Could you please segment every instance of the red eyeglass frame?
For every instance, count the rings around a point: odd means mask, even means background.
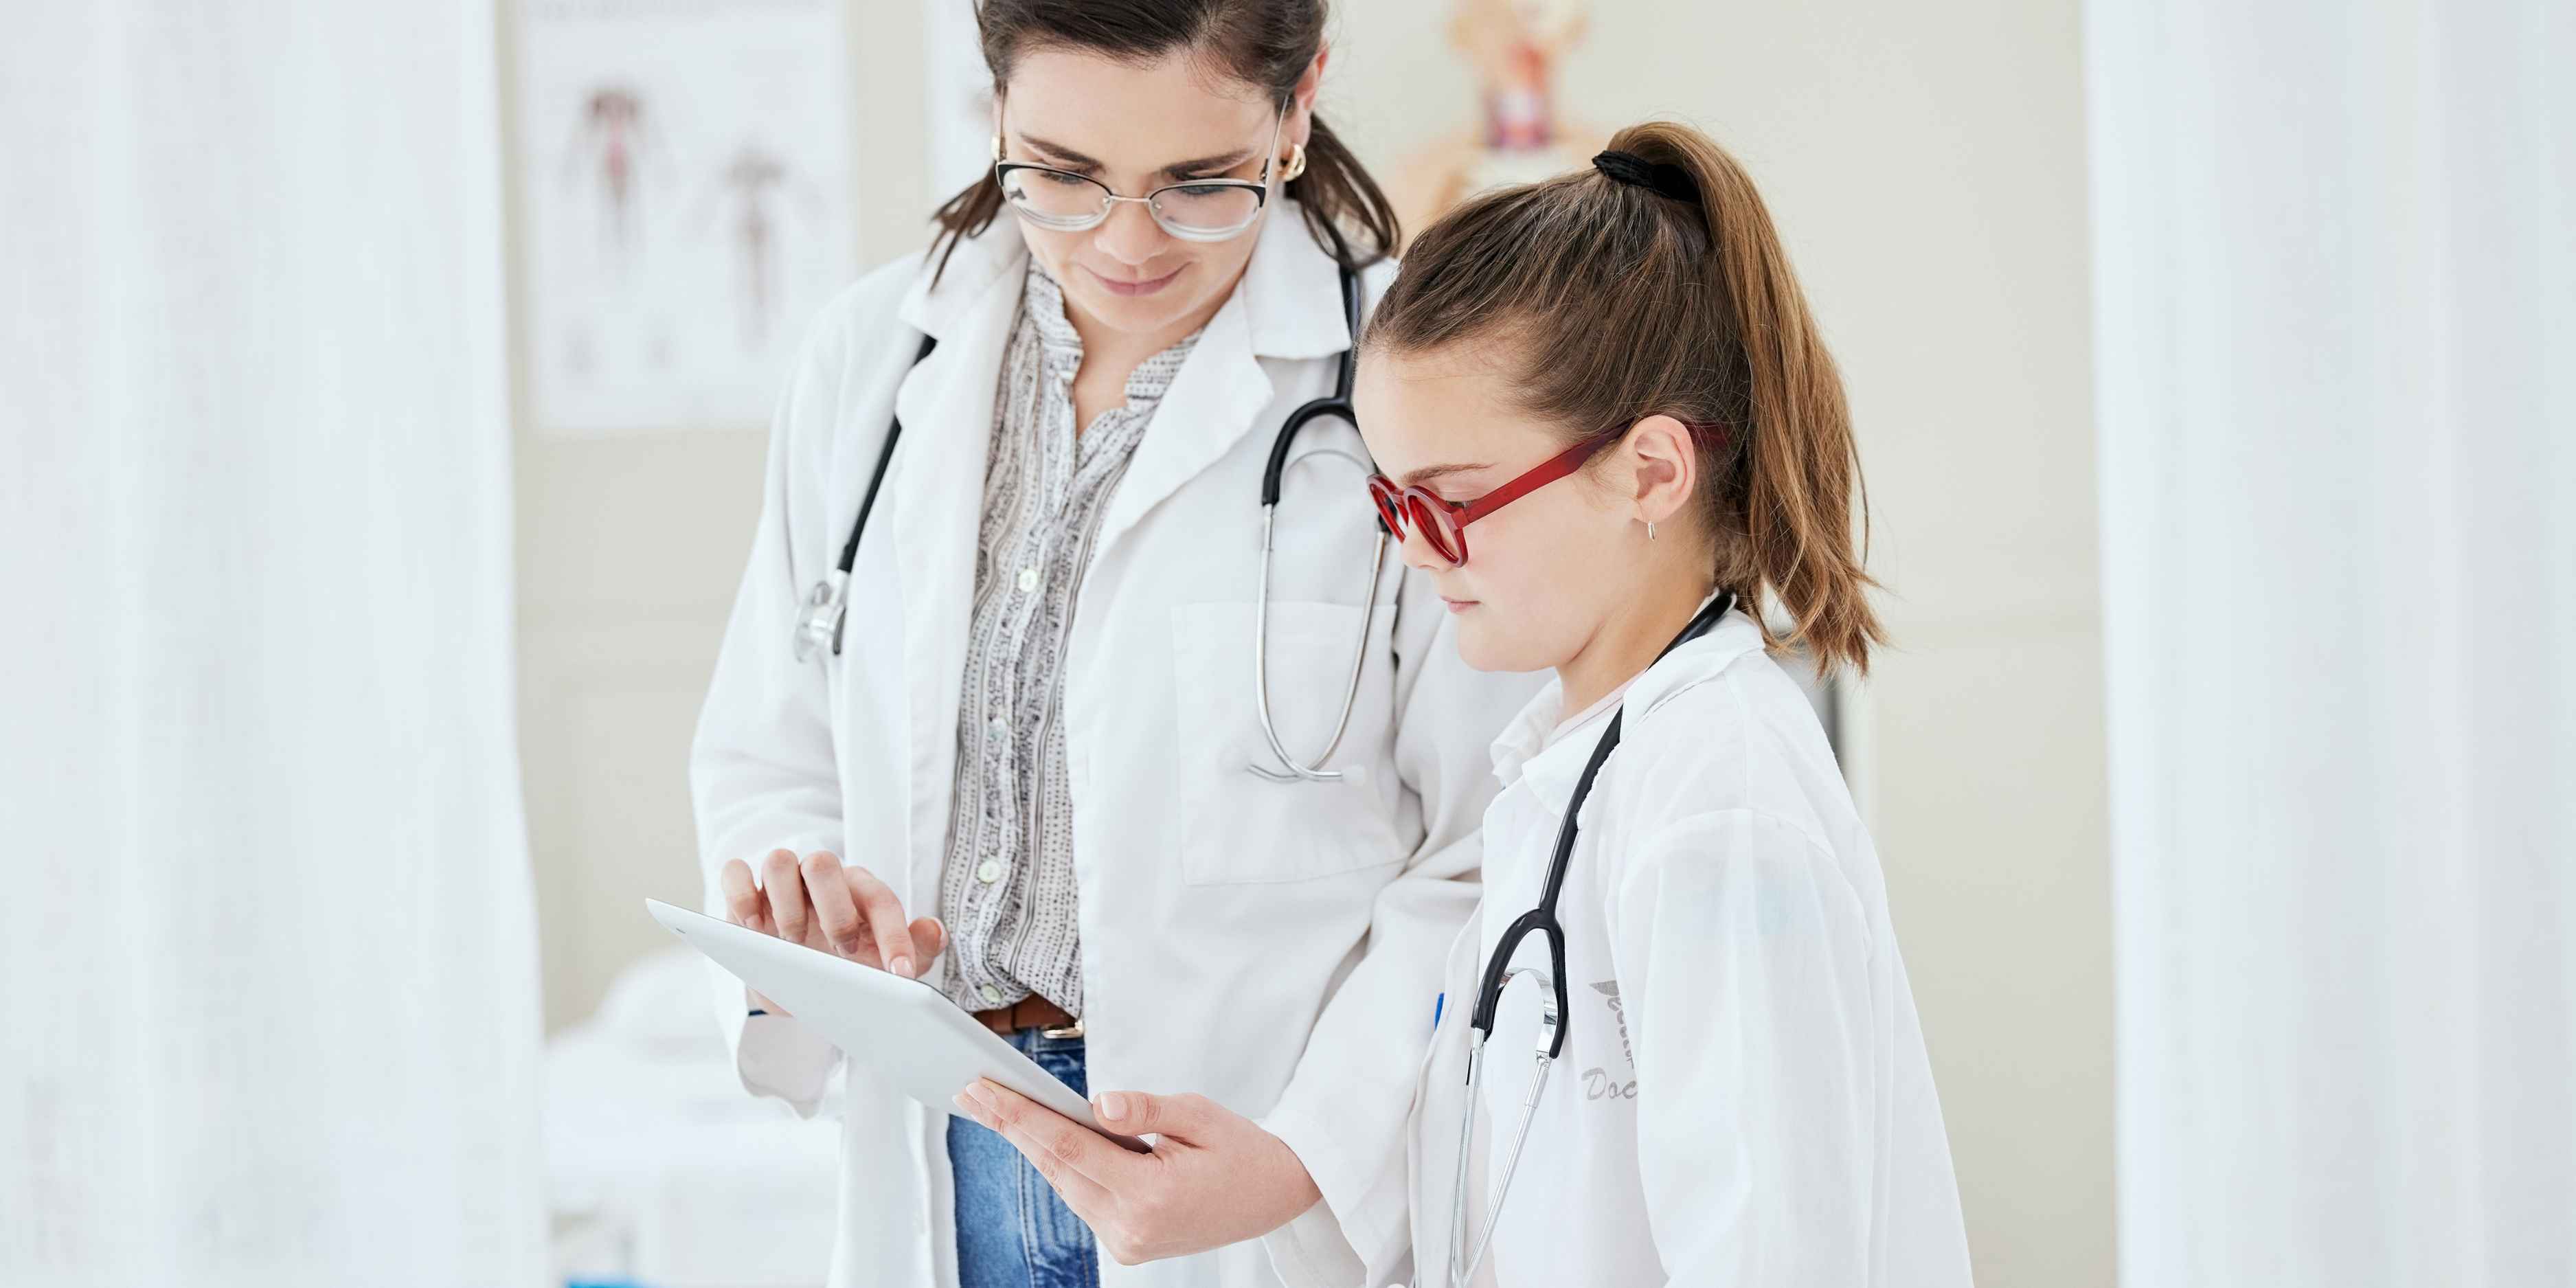
[[[1382,519],[1399,543],[1405,536],[1408,516],[1435,551],[1454,566],[1464,565],[1468,556],[1464,527],[1545,485],[1572,474],[1617,435],[1579,442],[1475,500],[1463,503],[1449,501],[1418,485],[1400,489],[1380,472],[1369,475],[1368,489]]]
[[[1543,486],[1575,473],[1597,452],[1622,438],[1622,433],[1610,433],[1577,443],[1486,494],[1468,502],[1451,502],[1418,485],[1399,489],[1381,473],[1372,473],[1367,481],[1371,497],[1390,532],[1400,543],[1404,538],[1408,515],[1435,551],[1454,566],[1463,566],[1469,556],[1464,527]],[[1695,437],[1714,435],[1716,443],[1725,444],[1724,430],[1719,426],[1682,421]]]

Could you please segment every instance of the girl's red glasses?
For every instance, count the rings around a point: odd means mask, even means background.
[[[1371,496],[1391,533],[1401,543],[1409,525],[1418,528],[1432,548],[1454,566],[1463,565],[1469,556],[1463,528],[1542,486],[1572,474],[1600,449],[1619,437],[1614,434],[1580,442],[1483,496],[1465,503],[1447,501],[1419,485],[1399,489],[1382,474],[1372,474],[1367,482]]]

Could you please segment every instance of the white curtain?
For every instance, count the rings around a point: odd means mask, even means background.
[[[2089,0],[2087,22],[2115,881],[2120,1262],[2127,1285],[2561,1285],[2576,1283],[2576,439],[2576,10],[2567,0],[2307,0]]]
[[[534,1285],[546,1273],[538,1156],[534,936],[513,729],[511,514],[492,4],[14,4],[0,36],[0,732],[0,1282],[9,1285]]]

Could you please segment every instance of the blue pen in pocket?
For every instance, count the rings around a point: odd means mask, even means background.
[[[1434,1023],[1433,1027],[1435,1034],[1439,1025],[1445,1004],[1445,990],[1435,997]]]

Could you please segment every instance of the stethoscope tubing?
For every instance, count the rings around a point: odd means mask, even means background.
[[[1345,778],[1344,771],[1324,769],[1348,732],[1364,672],[1390,534],[1381,520],[1364,583],[1361,627],[1346,678],[1340,713],[1328,742],[1311,763],[1291,754],[1278,730],[1268,695],[1267,631],[1276,511],[1294,443],[1308,424],[1322,417],[1339,417],[1357,430],[1356,414],[1351,402],[1359,327],[1360,288],[1357,273],[1344,262],[1339,280],[1350,342],[1338,359],[1334,392],[1299,405],[1284,418],[1266,460],[1261,485],[1261,531],[1253,655],[1256,709],[1265,739],[1285,772],[1254,764],[1246,770],[1271,782],[1332,782]],[[808,661],[825,646],[835,657],[843,651],[847,614],[847,590],[856,556],[904,429],[899,415],[890,418],[888,430],[850,530],[831,572],[814,584],[802,605],[792,643],[796,661]],[[1353,460],[1365,475],[1374,466],[1339,449],[1326,449],[1298,459],[1332,456]],[[912,362],[916,366],[934,350],[937,338],[924,335]]]

